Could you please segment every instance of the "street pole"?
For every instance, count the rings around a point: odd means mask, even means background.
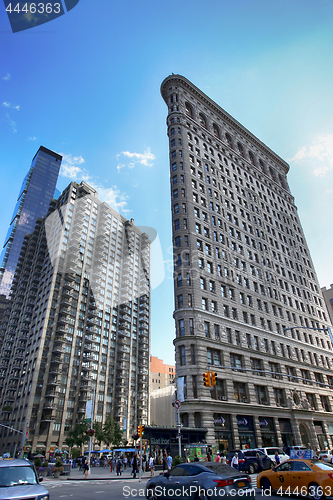
[[[142,436],[140,436],[140,460],[139,477],[139,481],[141,481],[142,471]]]
[[[27,438],[27,433],[29,421],[27,420],[25,425],[25,429],[23,434],[22,447],[20,454],[20,459],[23,459],[24,451],[24,445],[25,441]]]
[[[180,414],[180,410],[178,407],[177,414],[177,420],[178,436],[177,434],[179,453],[179,457],[181,457],[181,431]]]
[[[90,435],[89,444],[88,454],[89,464],[89,468],[88,473],[90,476],[91,472],[91,460],[92,442],[92,435]],[[90,428],[93,429],[94,408],[95,406],[95,387],[94,385],[93,396],[92,405],[91,424]]]
[[[20,431],[14,428],[7,426],[3,424],[0,424],[1,427],[7,428],[16,432],[23,435],[24,436],[23,445],[24,446],[25,437],[26,435],[27,425],[26,423],[26,428],[25,432]],[[14,454],[13,453],[13,458],[15,458],[17,446],[17,443],[15,443]],[[22,449],[23,451],[23,446]],[[21,456],[20,457],[21,459]]]

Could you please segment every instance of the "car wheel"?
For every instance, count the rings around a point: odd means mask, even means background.
[[[314,500],[322,500],[324,497],[323,488],[316,483],[311,483],[308,488],[309,492],[309,496]]]
[[[147,489],[147,499],[150,500],[158,500],[158,497],[155,491],[155,487],[153,486]]]
[[[249,474],[254,474],[255,472],[255,468],[254,464],[250,464],[249,467]]]
[[[271,484],[268,478],[264,477],[263,477],[260,482],[260,488],[263,490],[270,490],[271,492]]]

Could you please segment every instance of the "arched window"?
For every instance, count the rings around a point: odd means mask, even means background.
[[[250,151],[249,152],[249,157],[252,164],[255,165],[255,161],[253,153]]]
[[[206,128],[206,119],[202,113],[200,113],[199,116],[199,121],[200,125],[201,125]]]
[[[239,141],[237,144],[238,149],[240,154],[244,156],[244,150],[242,145]]]
[[[228,133],[225,134],[225,135],[228,145],[228,146],[233,147],[232,143],[232,139],[230,134]]]
[[[271,175],[271,176],[275,182],[277,180],[275,171],[274,171],[272,167],[269,167],[269,171]]]
[[[213,124],[213,132],[215,137],[220,138],[219,129],[216,124]]]
[[[190,132],[188,132],[187,135],[189,140],[192,140],[192,136]]]
[[[193,114],[191,105],[189,103],[185,103],[185,109],[186,115],[192,118],[192,116]]]

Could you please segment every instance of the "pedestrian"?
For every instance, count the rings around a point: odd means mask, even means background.
[[[122,464],[120,456],[117,461],[116,468],[116,473],[118,475],[116,476],[121,475],[121,468]]]
[[[256,454],[258,468],[257,471],[259,473],[263,471],[263,461],[259,453]]]
[[[153,455],[150,455],[149,462],[149,466],[151,474],[152,477],[154,474],[154,460],[152,456]]]
[[[85,461],[86,460],[84,456],[83,456],[81,460],[80,469],[81,470],[86,470],[84,469]]]
[[[227,463],[227,459],[225,455],[226,454],[222,454],[221,462],[222,464],[226,464]]]
[[[163,470],[163,474],[167,469],[167,458],[165,452],[163,452],[162,464]]]
[[[170,453],[169,451],[167,458],[167,465],[168,471],[170,471],[172,466],[172,458],[170,454]]]
[[[275,456],[274,457],[276,465],[280,464],[280,458],[277,450],[275,453]]]
[[[239,464],[238,457],[238,453],[236,452],[231,461],[231,467],[236,468],[234,469],[239,470]]]
[[[84,469],[85,479],[89,478],[88,477],[89,467],[89,459],[87,459],[87,461],[84,465]]]
[[[133,479],[137,478],[136,477],[137,472],[138,468],[138,463],[136,454],[134,454],[132,462],[132,469]]]
[[[215,459],[216,464],[217,463],[221,462],[220,461],[220,456],[218,452]]]
[[[125,471],[127,467],[127,463],[128,461],[127,456],[125,456],[123,461],[124,467]]]
[[[207,454],[207,461],[210,462],[212,461],[212,458],[209,452]]]
[[[197,454],[195,454],[194,462],[199,462],[199,457],[198,459]]]

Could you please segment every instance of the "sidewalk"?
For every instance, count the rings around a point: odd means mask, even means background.
[[[111,472],[109,465],[107,468],[99,467],[94,467],[90,468],[90,472],[91,472],[85,480],[84,471],[79,471],[79,468],[71,468],[71,475],[61,475],[57,480],[84,480],[82,481],[91,480],[115,480],[120,479],[125,480],[129,480],[133,479],[131,472],[132,468],[127,467],[127,469],[122,471],[122,475],[117,476],[115,471]],[[142,479],[148,479],[150,476],[150,471],[148,472],[142,472]],[[52,476],[48,476],[44,478],[45,482],[56,480]],[[137,472],[136,479],[138,479],[139,475]],[[159,475],[159,471],[154,474]]]

